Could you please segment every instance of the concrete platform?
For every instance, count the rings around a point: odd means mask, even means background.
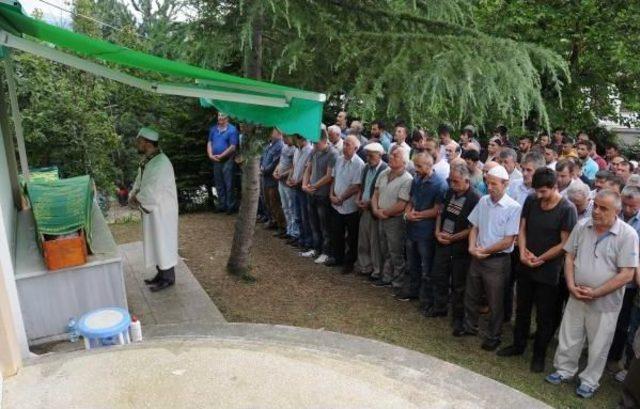
[[[153,277],[157,271],[144,268],[142,242],[119,245],[119,251],[123,259],[124,264],[127,299],[130,312],[138,316],[142,323],[145,336],[153,336],[172,335],[177,333],[208,334],[215,325],[226,322],[223,316],[190,271],[181,259],[176,267],[176,285],[166,290],[152,294],[142,280]]]
[[[183,337],[156,339],[141,344],[89,352],[81,351],[42,358],[28,365],[15,377],[5,380],[3,409],[60,408],[264,408],[403,408],[546,408],[544,404],[497,382],[454,365],[413,351],[366,339],[324,331],[256,324],[222,324],[213,329],[215,334],[209,337]]]

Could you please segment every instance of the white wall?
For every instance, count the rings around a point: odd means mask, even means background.
[[[17,212],[14,206],[13,196],[5,150],[4,143],[0,140],[0,202],[1,212],[3,219],[3,223],[5,227],[4,235],[7,239],[8,244],[13,258],[15,254],[15,246],[16,228]],[[4,137],[0,135],[0,138]]]

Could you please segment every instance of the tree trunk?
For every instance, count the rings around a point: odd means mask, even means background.
[[[250,252],[253,244],[260,189],[259,156],[257,150],[250,147],[243,150],[244,161],[242,179],[242,196],[238,216],[236,220],[235,228],[231,251],[227,264],[227,271],[231,274],[240,276],[244,278],[252,279],[249,273],[250,267]],[[253,27],[251,47],[245,52],[244,69],[247,78],[261,79],[262,69],[262,25],[263,13],[259,12]],[[257,137],[264,137],[261,130],[251,127],[251,135],[247,138],[245,144],[250,145],[256,142]]]

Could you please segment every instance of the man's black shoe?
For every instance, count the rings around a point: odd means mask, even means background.
[[[481,344],[481,348],[484,350],[489,351],[494,351],[500,345],[501,341],[497,339],[491,340],[487,339]]]
[[[277,238],[281,238],[282,239],[287,237],[287,236],[286,232],[282,231],[278,231],[274,233],[273,236]]]
[[[226,209],[216,208],[212,211],[215,213],[225,213],[227,210]]]
[[[158,272],[154,277],[153,279],[144,279],[144,283],[148,285],[153,285],[159,283],[162,279],[162,273],[160,272]]]
[[[375,287],[390,287],[393,285],[389,282],[385,282],[385,281],[381,279],[378,279],[371,284]]]
[[[513,345],[510,345],[497,351],[497,356],[504,357],[519,356],[524,354],[524,348],[520,348]]]
[[[343,264],[330,257],[324,264],[324,265],[328,267],[333,267],[340,266]]]
[[[298,243],[298,239],[294,237],[289,237],[291,238],[287,239],[286,244],[291,245],[296,245]]]
[[[174,285],[174,282],[172,281],[162,281],[157,284],[149,288],[151,292],[157,292],[165,289],[170,287]]]
[[[461,337],[472,336],[476,336],[477,334],[476,332],[472,331],[462,328],[457,328],[453,330],[452,335],[455,337]]]
[[[231,209],[233,210],[228,210],[225,212],[227,216],[228,215],[232,215],[237,213],[239,211],[236,209]]]
[[[545,361],[544,357],[540,358],[541,357],[536,357],[534,356],[531,362],[530,367],[530,371],[534,373],[540,373],[544,372],[545,368]]]
[[[447,310],[443,310],[434,308],[431,308],[423,312],[423,315],[428,318],[445,317],[447,316]]]

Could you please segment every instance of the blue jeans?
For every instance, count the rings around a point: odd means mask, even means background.
[[[414,240],[407,238],[406,243],[406,250],[408,267],[403,286],[406,293],[410,296],[415,297],[419,296],[421,305],[428,307],[433,306],[435,299],[435,295],[433,282],[431,274],[435,247],[434,241],[426,239]]]
[[[299,226],[299,235],[298,240],[301,245],[308,248],[312,247],[312,237],[311,228],[309,223],[308,200],[308,195],[300,189],[296,188],[293,189],[294,195],[294,211],[297,225]]]
[[[296,222],[295,214],[294,201],[294,194],[293,189],[285,184],[279,181],[278,186],[283,212],[286,220],[287,229],[286,227],[286,232],[289,236],[293,237],[298,238],[300,234],[299,230],[299,226]]]
[[[237,206],[234,188],[234,182],[235,162],[232,157],[224,162],[213,162],[213,177],[218,199],[217,209],[221,211],[236,211]]]

